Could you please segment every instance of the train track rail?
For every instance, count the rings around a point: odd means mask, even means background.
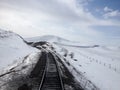
[[[31,73],[31,76],[34,77],[38,77],[39,79],[39,85],[35,85],[38,87],[34,90],[64,90],[64,88],[61,75],[59,69],[59,68],[53,54],[50,52],[42,52],[41,58],[40,59],[37,63],[35,67]]]
[[[43,78],[43,79],[40,85],[39,90],[64,90],[61,76],[56,62],[54,57],[49,51],[47,59],[47,64],[45,70],[45,74],[42,75],[44,75]]]

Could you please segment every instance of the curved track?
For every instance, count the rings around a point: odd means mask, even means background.
[[[37,85],[37,89],[35,90],[64,90],[63,84],[61,76],[58,65],[57,64],[53,54],[49,52],[48,53],[46,52],[42,52],[41,58],[40,59],[37,63],[35,67],[31,73],[32,78],[33,77],[35,77],[39,78],[39,85]]]
[[[64,90],[62,81],[60,73],[57,65],[54,57],[51,53],[48,53],[47,64],[46,68],[45,72],[46,70],[45,74],[42,75],[44,75],[43,78],[43,79],[40,85],[39,90]]]

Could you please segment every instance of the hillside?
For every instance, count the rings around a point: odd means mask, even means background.
[[[62,61],[73,75],[75,78],[85,90],[120,90],[120,85],[119,87],[120,79],[120,48],[117,46],[105,46],[96,44],[96,45],[85,44],[77,42],[72,42],[68,40],[63,39],[59,37],[54,36],[50,36],[50,39],[47,35],[47,39],[46,36],[44,36],[40,38],[37,37],[32,39],[31,37],[31,42],[33,42],[35,43],[37,39],[37,43],[38,42],[43,40],[49,42],[53,45],[54,49],[54,51],[56,51],[60,57]],[[29,38],[28,42],[30,40]],[[97,87],[98,89],[95,88]],[[49,47],[48,48],[49,50]]]
[[[10,31],[5,31],[0,29],[0,69],[5,67],[19,59],[22,58],[31,53],[36,51],[38,50],[34,48],[27,45],[23,39],[18,35]]]

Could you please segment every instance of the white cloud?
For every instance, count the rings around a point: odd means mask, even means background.
[[[120,17],[120,11],[118,10],[114,10],[110,8],[106,7],[104,8],[105,14],[102,16],[107,19],[113,17]]]
[[[106,12],[110,12],[114,10],[110,8],[109,9],[106,5],[106,7],[104,7],[104,11]]]
[[[103,15],[105,19],[106,18],[115,17],[120,17],[120,11],[119,10],[115,10],[115,11],[108,12]]]
[[[89,40],[90,38],[88,37],[93,37],[102,36],[99,31],[93,30],[95,29],[90,28],[91,26],[100,25],[114,25],[119,26],[120,24],[120,22],[113,21],[108,19],[106,20],[97,18],[91,14],[91,12],[85,10],[84,6],[86,1],[87,4],[89,1],[90,0],[86,0],[83,2],[84,0],[79,0],[82,1],[78,3],[78,0],[0,0],[0,27],[7,29],[10,29],[22,35],[23,36],[29,37],[32,36],[37,36],[41,35],[50,34],[67,37],[68,38],[78,38],[86,36],[85,39],[85,40]],[[111,9],[107,8],[104,8],[107,13],[109,12],[107,11],[111,12]]]

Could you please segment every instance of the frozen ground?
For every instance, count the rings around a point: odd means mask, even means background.
[[[28,85],[32,85],[30,84],[34,81],[31,81],[31,79],[29,79],[30,72],[31,72],[39,59],[39,58],[41,54],[40,52],[37,52],[30,54],[23,58],[22,58],[18,61],[10,65],[8,65],[10,66],[2,70],[2,72],[0,72],[0,90],[18,90],[18,87],[26,83],[28,83]]]
[[[20,58],[22,58],[28,55],[29,54],[33,53],[34,52],[38,51],[38,50],[27,45],[20,36],[12,32],[6,31],[0,29],[0,70],[5,67],[9,65],[7,64],[10,64],[18,60],[20,60]]]
[[[65,63],[68,68],[75,77],[77,81],[79,81],[83,88],[87,90],[93,90],[93,88],[99,90],[120,90],[120,53],[120,47],[118,46],[108,46],[94,45],[86,44],[86,45],[81,43],[73,42],[63,39],[59,37],[51,36],[44,36],[43,38],[39,37],[28,39],[26,40],[31,41],[46,41],[51,42],[55,49],[62,57],[61,57],[63,62]]]
[[[53,36],[43,36],[45,37],[40,37],[28,39],[25,40],[32,42],[47,41],[51,43],[54,47],[54,50],[61,55],[60,57],[69,70],[74,76],[75,78],[85,90],[93,90],[120,90],[120,47],[116,46],[107,46],[95,45],[91,45],[87,44],[87,45],[75,42],[73,42],[63,39],[59,37]],[[27,67],[29,64],[29,59],[25,60],[25,63],[22,63],[23,60],[24,62],[25,57],[27,57],[37,51],[38,53],[38,50],[31,47],[25,44],[23,40],[17,35],[11,32],[7,32],[0,30],[0,58],[1,56],[0,63],[1,64],[0,68],[5,67],[9,64],[16,60],[20,61],[22,64],[17,65],[19,64],[15,62],[13,63],[15,64],[9,65],[9,67],[5,69],[7,70],[4,69],[2,73],[13,69],[14,70],[13,66],[14,67],[19,66],[18,70],[23,70],[19,73],[25,73],[30,70],[29,68],[23,69],[26,68],[22,65],[25,65],[27,61],[28,62]],[[30,61],[31,63],[31,58]],[[17,68],[15,69],[16,70],[17,70]]]
[[[40,52],[39,50],[30,46],[26,44],[24,40],[18,35],[14,33],[9,31],[5,31],[0,29],[0,90],[17,90],[17,88],[21,85],[25,83],[30,82],[28,79],[28,77],[31,71],[37,62],[39,58],[41,53]]]
[[[66,63],[69,63],[68,67],[70,70],[74,75],[78,81],[82,84],[83,88],[90,90],[92,90],[93,86],[91,86],[89,82],[91,82],[101,90],[120,90],[120,57],[120,48],[118,47],[111,47],[103,46],[87,48],[77,47],[68,46],[60,45],[57,44],[56,47],[57,52],[59,52],[62,56],[66,56]],[[74,72],[77,71],[78,73]]]

